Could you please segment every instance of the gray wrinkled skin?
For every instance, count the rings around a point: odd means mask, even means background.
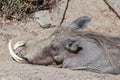
[[[77,52],[73,52],[67,49],[66,48],[59,53],[59,55],[55,56],[55,60],[59,62],[59,61],[63,61],[62,63],[62,67],[67,68],[73,69],[76,70],[82,69],[83,70],[87,70],[100,73],[104,73],[119,74],[120,72],[120,61],[119,63],[120,55],[120,48],[119,44],[120,38],[112,38],[96,35],[88,33],[85,33],[84,36],[82,31],[81,33],[79,33],[75,36],[76,35],[72,36],[71,36],[67,39],[70,39],[77,38],[75,39],[80,41],[80,42],[78,46],[79,47],[81,47],[79,51]],[[57,42],[60,44],[61,44],[61,42]]]
[[[57,33],[53,35],[53,36],[46,40],[44,40],[41,44],[41,41],[34,40],[32,41],[27,41],[25,46],[20,51],[14,50],[19,54],[17,55],[25,53],[27,55],[20,55],[23,57],[27,59],[29,61],[27,62],[32,64],[47,65],[57,65],[63,68],[67,68],[75,70],[86,70],[99,73],[104,73],[119,74],[120,72],[120,38],[114,38],[106,36],[107,37],[94,33],[79,31],[76,30],[78,29],[85,28],[86,25],[90,20],[91,19],[85,16],[83,17],[81,17],[74,21],[69,25],[66,27],[62,27],[59,29],[58,29]]]

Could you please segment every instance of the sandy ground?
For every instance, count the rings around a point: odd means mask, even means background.
[[[67,69],[57,68],[50,66],[31,65],[29,64],[20,64],[13,61],[8,53],[8,42],[10,39],[19,40],[23,40],[40,39],[44,38],[50,35],[54,30],[54,28],[44,29],[41,28],[40,25],[33,20],[29,20],[29,21],[22,22],[12,23],[3,24],[1,20],[0,27],[0,80],[120,80],[120,75],[102,74],[93,73],[93,72],[84,71],[78,70],[80,71],[75,71]],[[105,35],[115,36],[119,36],[120,34],[120,19],[116,16],[114,12],[110,10],[108,6],[105,4],[103,0],[70,0],[69,4],[63,25],[68,23],[80,16],[86,16],[86,15],[92,18],[92,20],[86,29],[87,30],[101,33]]]

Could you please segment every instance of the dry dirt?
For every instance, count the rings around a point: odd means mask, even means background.
[[[13,61],[10,56],[8,50],[8,42],[10,39],[19,40],[41,39],[50,35],[54,30],[54,28],[44,29],[41,28],[38,23],[37,23],[33,20],[28,20],[30,21],[11,23],[4,24],[1,18],[0,29],[0,80],[120,80],[120,75],[103,74],[99,74],[91,72],[79,70],[80,71],[75,71],[67,69],[57,68],[50,66],[31,65],[29,64],[20,64]],[[97,32],[101,33],[105,35],[115,36],[119,36],[120,34],[120,20],[113,11],[109,9],[109,7],[105,4],[103,0],[70,0],[69,4],[63,25],[64,25],[80,16],[88,16],[92,18],[92,20],[88,26],[86,30]]]

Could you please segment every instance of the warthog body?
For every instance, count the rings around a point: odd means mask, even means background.
[[[109,37],[96,34],[97,33],[92,33],[80,31],[77,30],[83,28],[87,25],[86,24],[90,21],[90,18],[86,17],[81,17],[79,18],[66,27],[60,27],[56,33],[56,34],[49,38],[49,39],[42,41],[36,40],[24,42],[23,41],[16,43],[14,47],[15,48],[13,51],[11,44],[11,40],[9,43],[9,50],[11,55],[15,61],[23,63],[27,63],[43,65],[61,65],[61,67],[66,68],[77,70],[86,70],[100,73],[104,73],[119,74],[120,72],[120,38]],[[19,47],[23,48],[18,51],[17,51]],[[20,55],[20,54],[24,54],[22,53],[26,53],[26,55]],[[18,54],[16,54],[17,52]]]

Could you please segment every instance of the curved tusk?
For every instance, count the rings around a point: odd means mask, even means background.
[[[26,60],[24,58],[20,57],[17,55],[16,54],[13,50],[12,47],[11,43],[12,45],[12,40],[10,40],[9,43],[8,47],[10,54],[13,58],[14,60],[21,63],[26,62]]]
[[[24,41],[21,41],[17,42],[14,46],[14,50],[18,48],[18,47],[25,46],[26,42]]]

